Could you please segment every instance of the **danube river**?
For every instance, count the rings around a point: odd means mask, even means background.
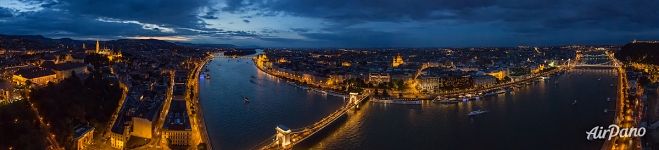
[[[440,149],[599,149],[603,141],[586,141],[586,132],[596,126],[608,126],[612,121],[615,96],[615,72],[611,70],[573,70],[563,75],[520,88],[511,93],[482,98],[481,100],[451,105],[435,104],[428,102],[421,105],[407,105],[372,103],[367,102],[358,111],[352,112],[324,131],[295,147],[299,149]],[[247,149],[271,136],[275,133],[274,128],[278,123],[293,128],[298,128],[310,124],[337,109],[345,102],[342,98],[326,96],[294,87],[281,80],[258,71],[248,59],[237,60],[235,59],[217,58],[206,66],[210,69],[211,80],[200,78],[200,90],[201,104],[212,143],[215,148],[224,149]],[[465,115],[476,108],[480,108],[490,112],[474,117]],[[249,104],[244,104],[242,96],[247,96],[250,100]]]
[[[311,124],[338,109],[344,102],[343,98],[335,97],[305,90],[292,86],[284,80],[276,78],[258,70],[249,59],[229,59],[217,57],[205,66],[209,69],[211,79],[206,79],[203,74],[199,81],[200,91],[200,101],[210,139],[214,148],[219,149],[247,149],[274,135],[276,126],[280,124],[292,128],[299,128]],[[242,97],[247,97],[250,101],[247,105]]]

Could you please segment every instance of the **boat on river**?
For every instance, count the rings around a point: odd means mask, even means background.
[[[466,115],[470,116],[475,116],[483,114],[488,112],[489,111],[481,110],[474,110],[476,111],[472,111]]]

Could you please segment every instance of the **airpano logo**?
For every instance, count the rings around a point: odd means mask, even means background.
[[[637,128],[634,127],[630,128],[621,128],[617,125],[613,124],[606,128],[605,128],[601,126],[597,126],[593,128],[588,132],[586,132],[587,136],[586,139],[589,140],[605,139],[610,140],[614,137],[641,137],[645,135],[646,131],[647,130],[643,127]]]

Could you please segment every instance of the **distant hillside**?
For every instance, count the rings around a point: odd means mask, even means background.
[[[4,49],[21,51],[24,50],[59,50],[63,49],[82,50],[82,45],[85,44],[87,49],[94,49],[96,41],[88,40],[74,40],[69,38],[55,39],[47,38],[40,35],[4,35],[0,34],[0,48]],[[227,44],[201,44],[175,43],[153,39],[117,39],[119,40],[100,41],[101,48],[107,48],[115,50],[129,51],[136,50],[146,50],[169,49],[192,49],[190,48],[201,49],[226,48],[235,48],[235,45]]]
[[[102,41],[100,42],[101,46],[116,50],[129,51],[137,50],[140,51],[145,50],[170,49],[182,49],[186,48],[186,47],[178,45],[175,44],[167,41],[158,40],[154,39],[118,39],[120,40]]]
[[[14,50],[31,50],[52,49],[72,47],[79,47],[82,43],[78,41],[67,38],[59,39],[54,39],[46,38],[40,35],[4,35],[0,34],[0,48]]]
[[[621,60],[643,63],[647,63],[652,64],[659,65],[659,43],[644,43],[638,42],[636,43],[631,43],[624,45],[618,53],[616,53],[615,57]]]
[[[185,43],[181,43],[177,42],[176,44],[178,45],[190,47],[199,48],[235,48],[238,46],[231,44],[199,44]]]

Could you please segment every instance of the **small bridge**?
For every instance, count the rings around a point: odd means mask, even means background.
[[[594,55],[590,55],[586,54],[579,57],[580,59],[579,63],[575,64],[575,66],[573,67],[582,68],[616,68],[618,64],[613,63],[613,59],[612,55],[607,53],[602,53],[604,54]]]
[[[295,129],[291,129],[287,127],[282,125],[278,125],[275,129],[276,133],[265,141],[255,147],[257,149],[291,149],[295,145],[310,137],[321,130],[330,125],[339,118],[347,113],[349,109],[355,108],[359,108],[359,105],[372,93],[369,91],[365,91],[361,96],[356,93],[350,93],[348,102],[343,106],[341,108],[311,125],[301,128]]]
[[[238,56],[231,56],[219,55],[214,57],[219,58],[235,59],[250,59],[254,58],[254,55]]]

